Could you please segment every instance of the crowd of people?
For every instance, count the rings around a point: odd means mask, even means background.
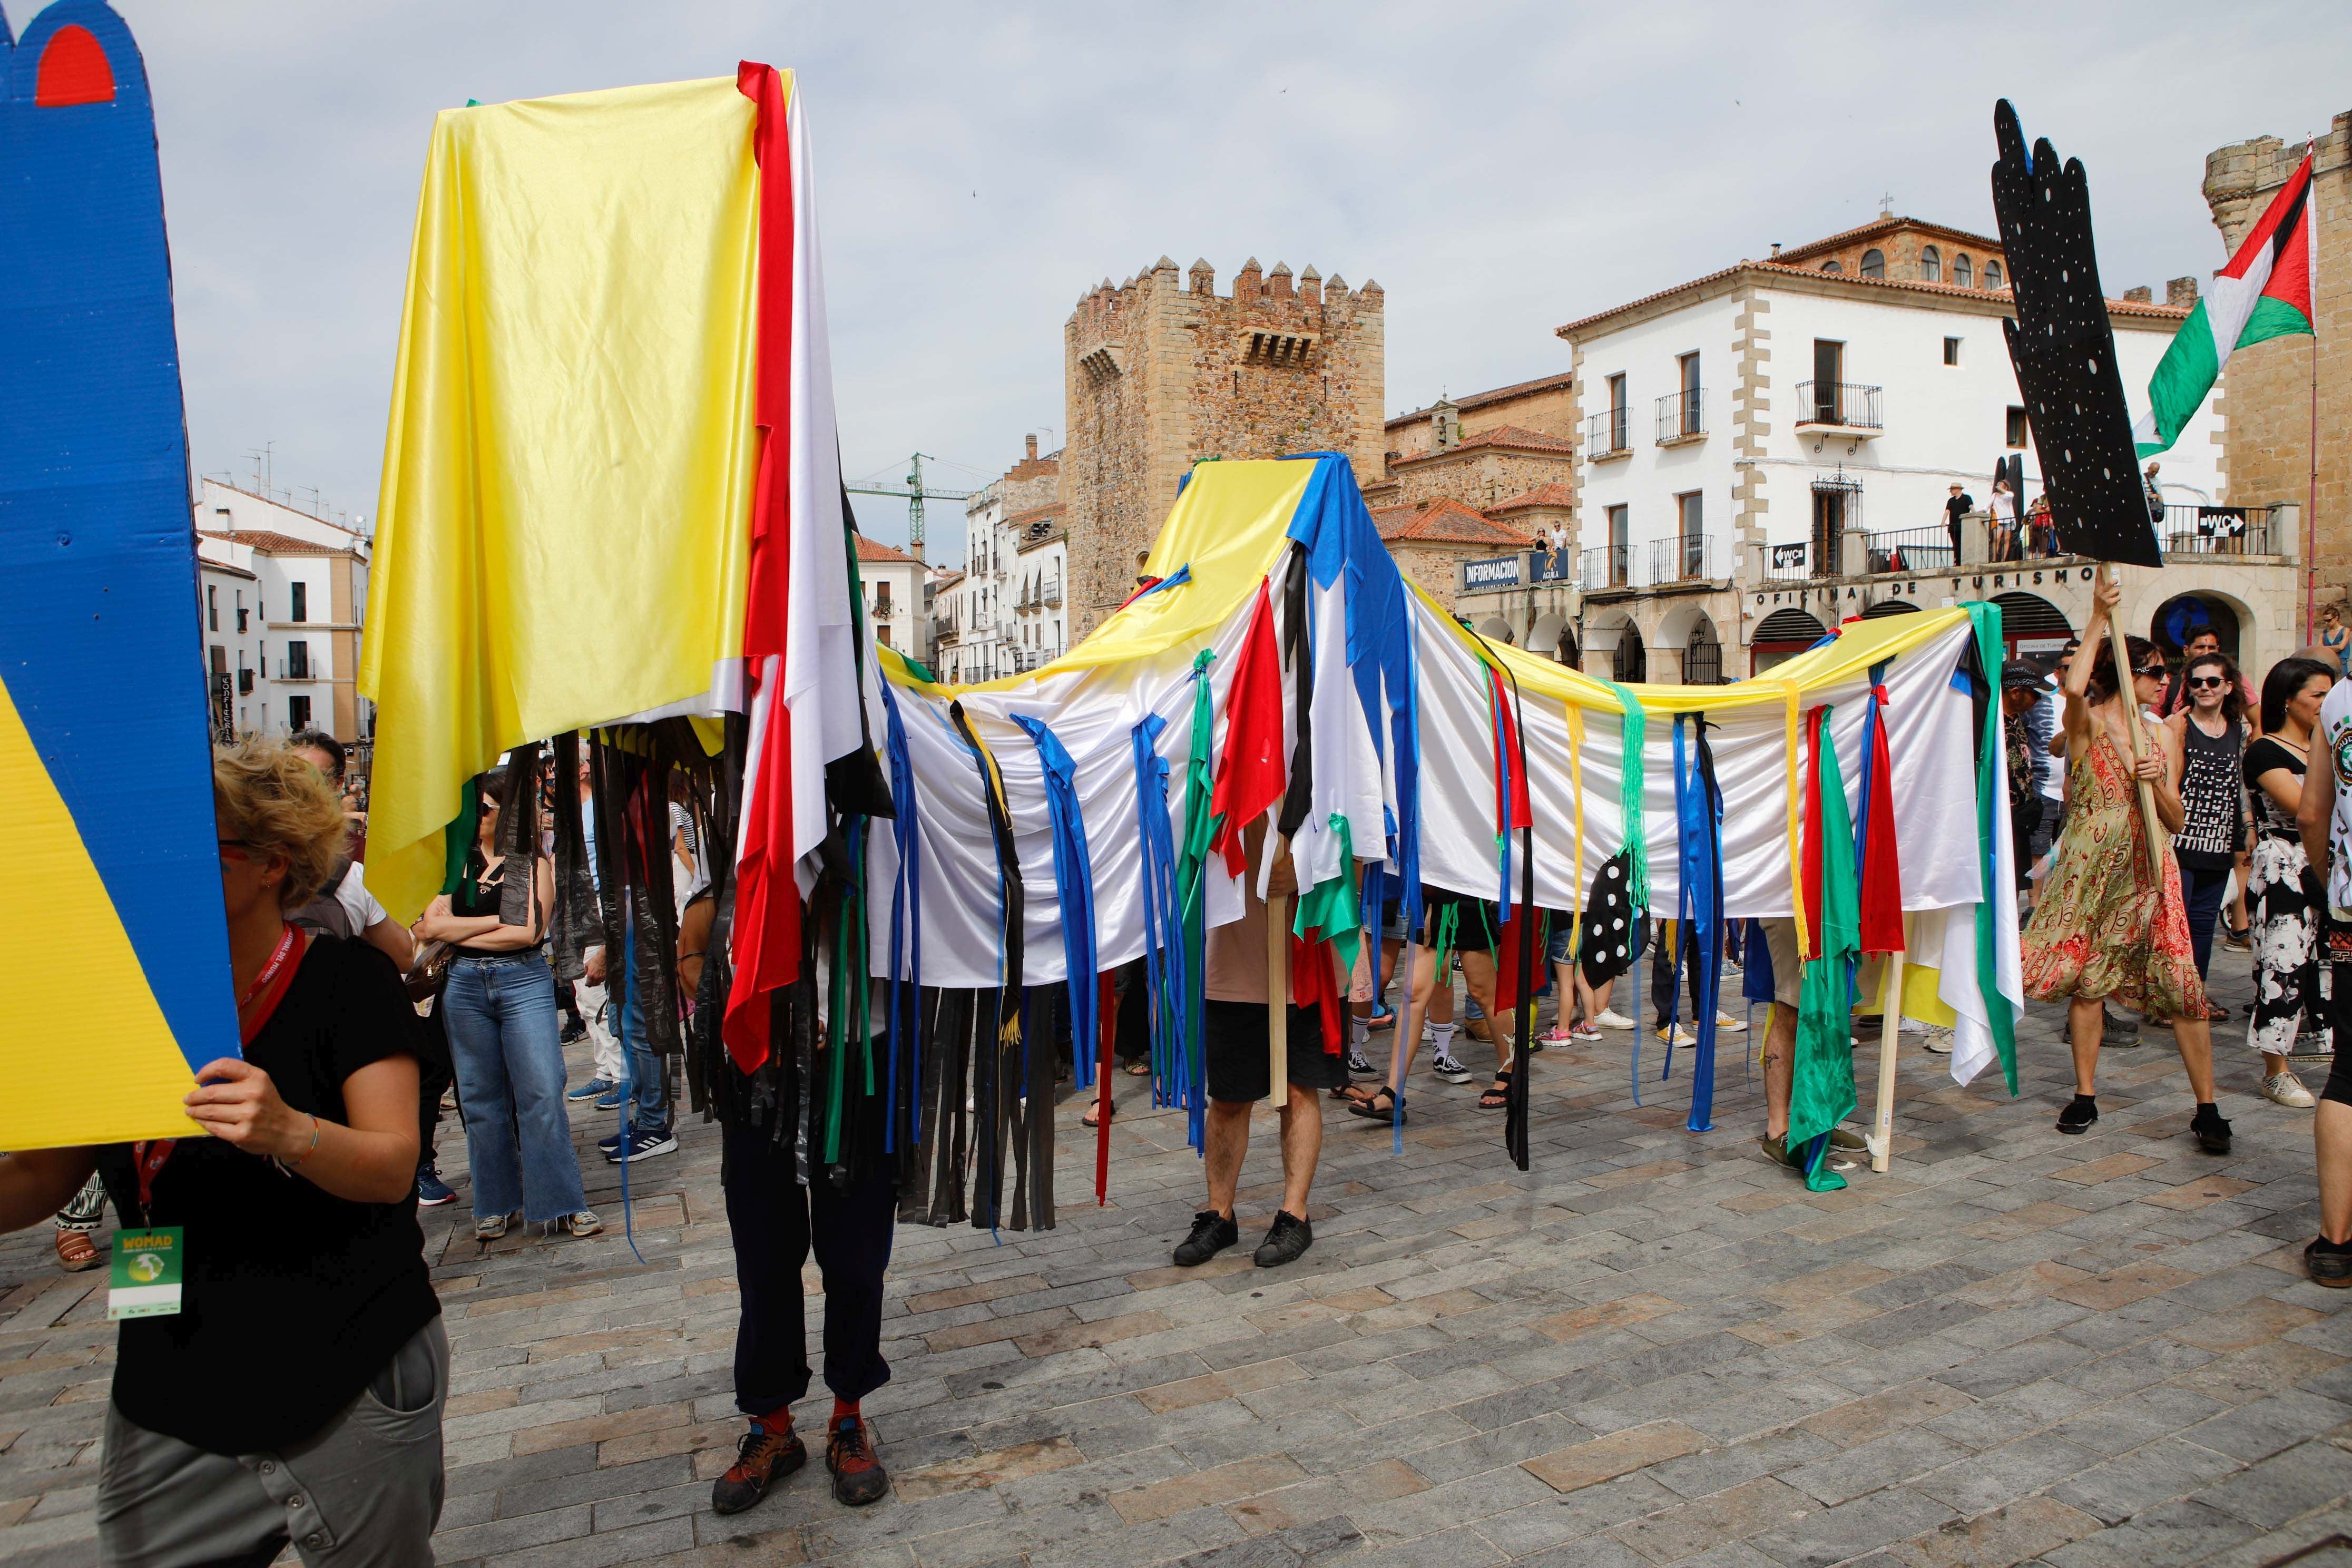
[[[461,1112],[476,1239],[499,1243],[519,1219],[553,1238],[597,1233],[569,1117],[583,1103],[617,1116],[601,1156],[623,1165],[677,1150],[671,1058],[651,1049],[637,989],[598,945],[568,985],[549,959],[553,857],[526,855],[512,889],[500,818],[516,795],[498,772],[478,780],[477,837],[451,890],[404,929],[365,889],[364,828],[339,742],[317,731],[217,748],[213,773],[241,1054],[207,1064],[185,1102],[210,1139],[22,1152],[0,1160],[0,1228],[51,1221],[61,1267],[91,1268],[108,1207],[126,1234],[177,1226],[187,1238],[183,1310],[123,1322],[98,1504],[102,1552],[124,1564],[263,1560],[290,1541],[311,1561],[362,1535],[385,1562],[426,1561],[442,1496],[439,1426],[450,1364],[416,1214],[456,1200],[434,1156],[444,1110]],[[2295,1068],[2332,1055],[2342,964],[2352,963],[2352,801],[2336,759],[2352,759],[2352,697],[2340,635],[2270,668],[2256,689],[2202,627],[2175,660],[2136,637],[2119,672],[2106,627],[2118,595],[2103,582],[2085,631],[2050,669],[2020,658],[2000,672],[2028,995],[2065,1008],[2075,1083],[2056,1131],[2077,1135],[2095,1124],[2101,1052],[2138,1043],[2131,1017],[2171,1029],[2197,1104],[2188,1132],[2210,1154],[2232,1147],[2214,1082],[2212,1025],[2231,1016],[2205,990],[2216,941],[2251,952],[2255,985],[2243,1035],[2271,1102],[2314,1112],[2323,1218],[2305,1266],[2320,1284],[2352,1286],[2352,1073],[2332,1064],[2315,1099]],[[813,1250],[825,1276],[826,1463],[842,1502],[871,1502],[888,1487],[860,1401],[889,1378],[879,1331],[897,1194],[887,1161],[835,1183],[801,1180],[788,1111],[720,1055],[709,1099],[723,1125],[724,1185],[743,1298],[734,1375],[747,1429],[712,1498],[719,1512],[747,1510],[808,1458],[790,1410],[809,1388],[800,1268]],[[1407,1080],[1423,1046],[1440,1081],[1479,1084],[1476,1111],[1503,1112],[1520,1066],[1497,1002],[1499,910],[1480,900],[1429,889],[1413,931],[1391,899],[1365,931],[1349,994],[1346,1050],[1327,1052],[1318,1006],[1286,1001],[1286,1099],[1276,1110],[1283,1186],[1253,1261],[1276,1268],[1305,1255],[1328,1108],[1385,1128],[1408,1121]],[[1553,910],[1540,975],[1553,1015],[1535,1050],[1640,1030],[1685,1045],[1702,1002],[1690,929],[1650,919],[1608,887],[1581,930]],[[1254,1105],[1272,1094],[1265,903],[1249,890],[1244,920],[1212,931],[1205,963],[1205,1198],[1173,1260],[1198,1267],[1242,1240],[1237,1203]],[[1802,966],[1793,920],[1733,922],[1723,956],[1760,980],[1746,993],[1767,1005],[1761,1150],[1780,1165],[1846,1167],[1864,1140],[1842,1127],[1810,1152],[1788,1137]],[[671,801],[680,1005],[715,1005],[704,965],[726,938],[691,809]],[[1577,961],[1615,918],[1624,955],[1650,952],[1652,1018],[1638,1023],[1611,1005],[1617,974]],[[178,1397],[207,1371],[290,1353],[305,1372],[227,1403]],[[1115,1036],[1130,1071],[1150,1071],[1143,975],[1118,975]],[[584,761],[574,779],[534,775],[541,791],[577,789],[582,828],[593,842],[596,796]],[[1495,1050],[1491,1078],[1456,1058],[1457,1027]],[[584,1038],[590,1076],[568,1085],[564,1046]],[[1285,897],[1294,879],[1278,849],[1268,889]],[[880,1114],[870,1094],[849,1103],[859,1127]]]

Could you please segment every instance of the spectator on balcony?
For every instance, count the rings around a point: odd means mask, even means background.
[[[2036,497],[2027,509],[2023,525],[2027,539],[2028,554],[2033,558],[2044,558],[2055,555],[2058,552],[2057,540],[2047,495]]]
[[[1955,481],[1949,487],[1949,495],[1944,509],[1947,514],[1947,528],[1953,553],[1954,564],[1961,562],[1962,518],[1975,508],[1976,503],[1961,483]]]
[[[2165,506],[2158,477],[2160,467],[2159,462],[2152,460],[2147,466],[2144,476],[2144,487],[2151,523],[2161,536],[2165,517]]]
[[[2016,499],[2004,478],[1996,477],[1993,484],[1990,504],[1991,514],[1991,561],[1999,563],[2021,559]]]

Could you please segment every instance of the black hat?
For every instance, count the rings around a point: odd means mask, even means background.
[[[2002,666],[2000,683],[2004,689],[2018,688],[2042,689],[2045,684],[2046,678],[2042,670],[2031,662],[2021,659],[2011,659]]]

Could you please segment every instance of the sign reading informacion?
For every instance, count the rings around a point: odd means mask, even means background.
[[[1461,563],[1461,587],[1465,592],[1522,586],[1528,583],[1527,558],[1523,553],[1506,556],[1466,561]]]

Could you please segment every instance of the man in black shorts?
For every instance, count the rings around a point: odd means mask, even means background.
[[[1208,1104],[1203,1152],[1210,1206],[1197,1213],[1190,1233],[1172,1254],[1178,1266],[1197,1267],[1239,1239],[1234,1203],[1249,1140],[1252,1109],[1273,1092],[1269,1032],[1267,905],[1255,894],[1265,829],[1262,824],[1246,830],[1245,909],[1242,920],[1209,931],[1206,942],[1204,1048]],[[1278,1110],[1285,1182],[1283,1203],[1254,1259],[1260,1268],[1276,1267],[1297,1259],[1312,1245],[1308,1196],[1322,1142],[1321,1093],[1348,1082],[1344,1056],[1325,1053],[1319,1007],[1286,1006],[1287,1100]],[[1295,870],[1286,851],[1275,862],[1269,887],[1279,897],[1296,890]]]

